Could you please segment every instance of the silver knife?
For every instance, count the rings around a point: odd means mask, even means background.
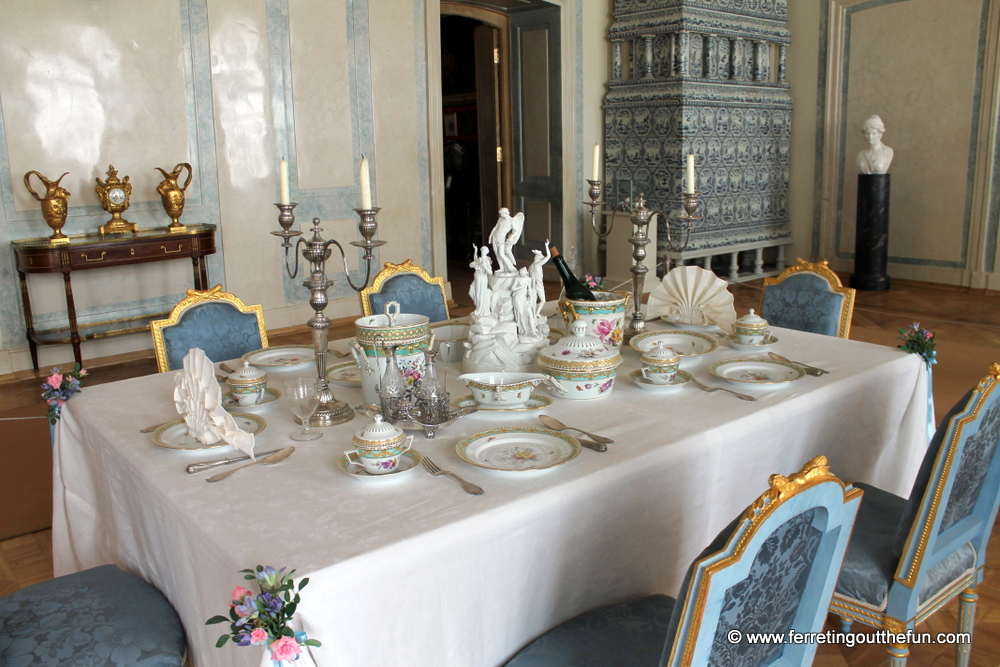
[[[773,352],[769,352],[769,355],[773,360],[799,367],[803,369],[809,375],[817,377],[828,373],[829,371],[815,367],[799,362],[787,359]]]
[[[240,461],[250,459],[250,455],[241,455],[241,456],[211,461],[201,462],[189,464],[186,468],[186,473],[195,473],[203,471],[207,469]],[[283,448],[263,452],[255,453],[256,457],[266,456],[278,451]]]

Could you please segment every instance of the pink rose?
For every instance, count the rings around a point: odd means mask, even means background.
[[[82,376],[86,376],[88,373],[89,372],[85,369],[81,369],[79,372],[79,375]]]
[[[238,586],[232,590],[231,601],[230,607],[238,603],[242,603],[245,598],[253,595],[251,591],[241,586]]]
[[[285,660],[293,660],[296,656],[302,652],[302,649],[293,637],[282,636],[270,645],[271,655],[271,659],[276,661]]]
[[[64,399],[57,399],[57,405],[60,407],[64,406],[66,402]]]
[[[47,379],[47,383],[50,387],[54,389],[58,389],[62,382],[64,376],[60,373],[54,373]]]
[[[251,644],[256,645],[260,645],[265,643],[268,639],[268,635],[266,631],[262,628],[257,628],[252,631],[250,636]]]

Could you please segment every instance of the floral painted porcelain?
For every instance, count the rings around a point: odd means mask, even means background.
[[[381,414],[375,414],[373,423],[355,434],[351,442],[356,449],[345,452],[343,458],[346,465],[362,466],[365,472],[374,475],[393,473],[399,465],[400,456],[411,449],[413,436],[408,436],[396,425],[383,421]],[[357,459],[352,458],[353,454]]]
[[[739,343],[743,345],[760,345],[770,337],[770,329],[767,321],[755,313],[754,309],[750,309],[749,313],[743,317],[736,320],[733,324],[733,331],[737,338]]]
[[[379,384],[386,370],[386,350],[394,345],[397,364],[409,389],[422,378],[424,366],[423,350],[433,345],[433,336],[431,332],[429,318],[423,315],[399,312],[399,304],[393,301],[386,304],[386,314],[369,316],[356,320],[356,338],[351,347],[357,364],[361,371],[361,380],[365,402],[379,404]]]
[[[558,305],[564,321],[570,326],[576,321],[584,321],[587,326],[587,333],[598,338],[601,343],[618,349],[622,346],[625,315],[631,296],[624,292],[596,292],[599,301],[572,300],[564,298],[559,301]]]
[[[581,318],[572,323],[572,335],[564,338],[540,352],[538,362],[544,373],[559,381],[563,388],[558,397],[577,400],[607,397],[613,388],[617,371],[623,360],[616,346],[604,343],[598,338],[588,333],[588,324]]]
[[[665,345],[663,341],[656,341],[648,351],[642,354],[640,361],[641,365],[641,376],[654,384],[670,384],[676,376],[680,362],[680,357],[676,351]]]
[[[226,382],[230,389],[234,402],[241,407],[251,406],[260,403],[264,397],[268,381],[268,374],[261,369],[251,365],[249,361],[244,361],[243,367],[236,370],[227,377]]]
[[[511,409],[522,408],[530,398],[532,390],[543,382],[558,391],[557,383],[545,375],[533,373],[482,372],[463,374],[456,379],[471,389],[478,407],[485,409]]]

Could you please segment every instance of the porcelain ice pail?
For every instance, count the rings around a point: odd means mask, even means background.
[[[574,321],[581,320],[588,324],[586,333],[597,338],[601,343],[619,349],[623,341],[624,324],[625,316],[631,297],[627,292],[594,292],[599,301],[574,300],[563,298],[558,301],[559,309],[568,328]]]
[[[379,404],[379,382],[386,372],[386,349],[395,345],[397,364],[409,388],[423,376],[424,362],[423,350],[433,345],[433,335],[430,329],[428,317],[418,314],[400,313],[398,302],[393,301],[386,304],[384,315],[373,315],[356,320],[356,340],[352,344],[352,351],[361,371],[361,379],[365,402]]]

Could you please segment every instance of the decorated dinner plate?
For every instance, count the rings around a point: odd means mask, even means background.
[[[223,394],[221,403],[224,409],[231,412],[246,411],[256,411],[272,403],[282,396],[282,392],[277,389],[267,388],[260,402],[253,405],[243,406],[238,404],[235,399],[232,392],[227,392]]]
[[[257,350],[243,355],[242,360],[247,361],[252,365],[265,368],[290,368],[315,362],[315,351],[312,346],[304,345],[284,345]]]
[[[688,373],[682,370],[678,370],[672,382],[665,384],[656,384],[642,376],[641,370],[636,370],[631,372],[629,377],[642,390],[653,393],[660,393],[669,392],[689,382],[692,376]]]
[[[771,349],[779,340],[771,334],[759,345],[748,345],[740,343],[737,334],[729,334],[726,339],[730,346],[739,351],[747,353],[752,353]]]
[[[477,411],[467,416],[472,419],[481,418],[516,417],[535,414],[539,411],[552,405],[553,399],[547,396],[539,394],[532,394],[522,407],[514,408],[490,408],[478,405],[471,394],[453,400],[451,404],[458,408],[477,407]]]
[[[679,329],[688,331],[703,332],[714,332],[720,330],[718,325],[714,323],[702,324],[693,324],[680,321],[671,316],[664,315],[659,318],[665,322]]]
[[[459,441],[455,449],[461,459],[472,465],[494,471],[509,472],[528,472],[548,470],[572,460],[581,452],[581,446],[578,440],[572,436],[554,430],[538,427],[500,427],[470,435]]]
[[[711,365],[709,370],[712,374],[737,386],[750,387],[770,388],[801,379],[805,374],[804,370],[797,366],[767,359],[745,357],[722,360]]]
[[[664,346],[671,348],[680,356],[693,357],[712,352],[718,348],[716,337],[693,331],[675,330],[677,331],[653,331],[637,335],[629,341],[629,345],[634,349],[642,353],[651,349],[656,342],[662,342]]]
[[[339,459],[338,464],[342,471],[361,481],[366,482],[377,480],[384,482],[389,480],[398,479],[419,466],[423,458],[421,454],[415,450],[412,449],[400,455],[399,463],[395,471],[388,473],[376,475],[369,473],[360,465],[348,464],[343,456]]]
[[[361,371],[357,364],[354,360],[347,360],[332,364],[327,366],[326,373],[326,378],[333,384],[344,387],[357,388],[362,388]]]
[[[152,441],[159,446],[173,449],[194,450],[210,449],[229,445],[224,441],[211,445],[205,445],[187,433],[187,427],[182,417],[162,425],[150,434]],[[266,428],[266,420],[260,416],[243,412],[232,412],[231,414],[240,430],[256,435]]]

